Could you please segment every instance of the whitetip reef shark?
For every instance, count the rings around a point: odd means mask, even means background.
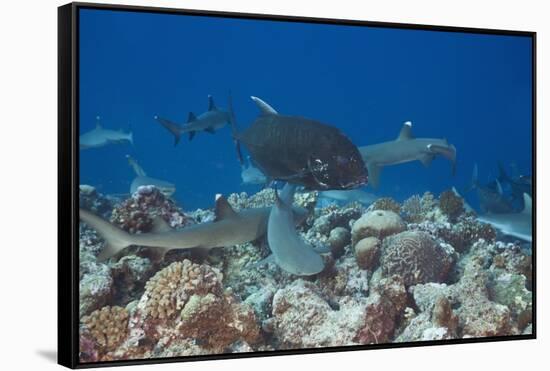
[[[227,112],[220,109],[216,106],[211,95],[208,95],[208,101],[209,103],[207,111],[197,116],[192,112],[189,113],[188,119],[186,124],[180,125],[167,119],[157,116],[153,117],[170,132],[174,135],[175,139],[174,145],[178,144],[182,134],[188,133],[189,140],[192,140],[198,130],[214,134],[216,130],[222,128],[230,121],[232,113],[231,103]]]
[[[136,174],[136,176],[133,180],[130,186],[130,192],[131,194],[135,193],[140,186],[145,186],[150,185],[154,186],[159,189],[161,193],[168,197],[172,196],[176,190],[176,186],[172,183],[162,180],[150,177],[146,174],[142,167],[138,164],[136,160],[129,155],[125,155],[130,165]]]
[[[532,198],[526,193],[523,194],[524,203],[524,207],[522,211],[518,213],[505,213],[495,214],[489,213],[477,217],[479,221],[490,224],[504,234],[515,237],[528,242],[532,242]]]
[[[403,125],[397,140],[359,147],[359,150],[367,167],[369,176],[369,183],[376,189],[379,184],[380,174],[382,167],[392,165],[418,160],[426,167],[430,165],[432,160],[438,155],[445,157],[452,163],[452,172],[454,176],[456,165],[456,149],[454,145],[448,143],[446,139],[424,138],[415,138],[412,134],[412,123],[407,120]]]
[[[289,273],[301,276],[308,276],[316,274],[320,272],[324,269],[324,261],[318,253],[302,239],[296,230],[292,212],[292,205],[296,188],[296,185],[286,183],[279,195],[276,190],[276,201],[270,212],[267,229],[267,240],[275,262],[278,266]]]
[[[98,256],[98,261],[104,261],[116,255],[125,248],[132,245],[156,248],[162,258],[169,251],[175,249],[182,249],[199,248],[208,250],[215,247],[231,246],[256,240],[266,234],[267,226],[271,208],[257,208],[247,209],[236,212],[230,205],[224,197],[220,195],[216,200],[215,210],[216,220],[212,222],[207,222],[189,226],[179,230],[172,230],[162,218],[155,219],[154,233],[131,234],[112,224],[87,210],[80,209],[80,220],[96,230],[107,244]],[[293,207],[293,220],[297,225],[304,220],[307,213],[305,209]]]
[[[355,189],[351,190],[339,190],[321,191],[318,196],[323,199],[327,199],[332,200],[349,203],[350,202],[358,202],[364,205],[369,205],[375,202],[378,198],[377,196],[371,193],[364,191],[360,189]]]
[[[116,130],[104,129],[101,124],[99,115],[96,118],[96,127],[92,130],[80,135],[79,140],[79,146],[81,150],[86,149],[102,147],[111,144],[115,144],[128,143],[133,144],[133,133],[131,132],[126,133],[121,130]]]

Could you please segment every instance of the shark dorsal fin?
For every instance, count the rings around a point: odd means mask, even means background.
[[[257,97],[253,96],[251,96],[251,98],[256,104],[260,110],[262,114],[267,115],[276,115],[279,113],[275,110],[271,106],[261,99]]]
[[[167,232],[172,230],[171,226],[160,216],[156,216],[153,220],[152,223],[151,233],[162,233]]]
[[[187,121],[188,123],[192,122],[196,120],[196,116],[195,115],[193,112],[189,112],[188,120]]]
[[[212,96],[210,95],[208,95],[208,103],[209,103],[208,107],[208,111],[217,110],[217,108],[215,104]]]
[[[215,210],[216,220],[220,220],[224,219],[233,218],[237,217],[238,215],[228,202],[226,198],[221,195],[217,194],[219,195],[216,195]]]
[[[136,174],[137,176],[141,176],[143,177],[147,176],[147,175],[143,169],[137,162],[137,161],[130,156],[131,155],[126,155],[126,157],[130,165]]]
[[[413,135],[412,134],[412,122],[410,121],[406,121],[403,125],[397,139],[398,141],[414,139]]]
[[[526,193],[523,193],[524,207],[524,208],[522,211],[522,213],[532,215],[532,200],[530,196]]]
[[[102,129],[101,118],[100,116],[96,116],[96,124],[95,128],[98,129]]]

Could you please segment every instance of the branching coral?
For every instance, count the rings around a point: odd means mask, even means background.
[[[452,252],[442,247],[428,234],[424,232],[414,231],[407,231],[388,238],[384,240],[380,262],[385,275],[390,276],[396,274],[402,276],[406,286],[429,282],[441,282],[445,280],[453,262]]]
[[[381,210],[392,211],[397,214],[400,214],[401,210],[401,205],[396,201],[392,198],[388,197],[383,197],[385,198],[380,198],[370,205],[368,209],[369,211],[374,210]]]
[[[426,192],[422,197],[415,195],[405,200],[401,208],[401,211],[406,221],[414,223],[419,223],[427,219],[428,214],[434,210],[437,205],[437,203],[434,197],[430,192]]]
[[[175,262],[157,273],[146,283],[144,296],[146,299],[145,311],[146,315],[156,319],[164,319],[174,317],[184,306],[193,294],[205,295],[212,291],[220,294],[222,290],[221,284],[222,276],[218,271],[205,265],[195,264],[188,260],[180,262]]]
[[[128,313],[126,309],[118,306],[107,306],[93,312],[88,316],[82,317],[82,323],[103,352],[115,350],[128,335]]]
[[[443,192],[442,192],[439,198],[439,207],[444,214],[448,216],[451,221],[455,221],[464,211],[464,202],[462,198],[454,193],[453,191],[448,190]]]

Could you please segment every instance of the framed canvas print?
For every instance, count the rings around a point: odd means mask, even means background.
[[[444,344],[535,338],[535,298],[536,216],[535,129],[535,32],[528,32],[203,11],[72,3],[59,8],[59,319],[59,363],[71,368]]]

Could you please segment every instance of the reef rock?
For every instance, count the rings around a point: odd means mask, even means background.
[[[327,241],[330,248],[331,252],[334,257],[338,257],[342,255],[346,246],[350,244],[351,240],[351,235],[349,230],[343,227],[337,227],[332,229],[330,233],[329,237]]]
[[[107,304],[111,299],[113,288],[113,281],[110,268],[104,264],[93,262],[82,262],[80,265],[80,270],[81,278],[79,284],[79,305],[80,317],[88,314],[95,310],[100,308]]]
[[[380,260],[384,275],[389,276],[396,274],[402,277],[406,286],[429,282],[442,282],[446,279],[450,269],[454,261],[453,255],[454,251],[450,245],[445,246],[440,244],[431,236],[428,233],[416,231],[406,231],[390,237],[384,240]]]
[[[275,295],[273,301],[273,334],[280,343],[280,348],[286,349],[291,348],[307,348],[351,345],[358,344],[354,339],[357,332],[364,323],[365,302],[347,299],[339,302],[339,310],[334,310],[324,298],[315,285],[300,279],[280,290]]]
[[[355,244],[364,238],[369,237],[375,237],[381,240],[387,237],[401,232],[406,229],[406,225],[402,220],[400,216],[394,212],[385,210],[375,210],[366,213],[353,224],[351,233],[352,235],[352,245],[355,246]]]

